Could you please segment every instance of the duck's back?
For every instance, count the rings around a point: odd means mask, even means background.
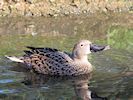
[[[74,66],[72,58],[69,55],[64,52],[62,52],[56,49],[48,48],[41,48],[27,47],[32,50],[28,51],[24,51],[25,53],[23,60],[25,61],[23,62],[32,68],[32,69],[39,73],[53,75],[71,75],[75,73],[76,69],[75,68],[75,64]]]

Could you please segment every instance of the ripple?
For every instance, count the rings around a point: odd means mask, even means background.
[[[4,80],[0,80],[0,84],[7,83],[11,83],[15,81],[11,79],[2,79]]]
[[[0,94],[8,94],[6,93],[10,94],[8,93],[14,93],[19,92],[15,89],[0,89]]]

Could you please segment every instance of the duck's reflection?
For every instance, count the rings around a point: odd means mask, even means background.
[[[96,94],[89,90],[89,81],[91,78],[92,74],[88,74],[77,76],[69,77],[71,76],[62,76],[64,77],[58,76],[48,76],[40,74],[36,74],[31,72],[32,73],[27,73],[25,78],[23,82],[26,85],[30,87],[40,87],[45,85],[46,84],[56,84],[58,82],[68,83],[69,82],[74,89],[75,93],[75,97],[74,95],[71,100],[107,100],[107,98],[98,97]]]
[[[73,85],[77,99],[81,98],[79,99],[83,100],[91,100],[91,91],[89,89],[88,83],[91,77],[91,74],[87,74],[87,75],[78,76],[76,80],[74,78],[73,83]],[[79,78],[78,79],[78,77],[79,77]]]

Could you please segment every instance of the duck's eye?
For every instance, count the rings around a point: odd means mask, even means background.
[[[80,45],[83,46],[83,44]]]

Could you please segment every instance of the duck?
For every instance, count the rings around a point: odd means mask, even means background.
[[[88,40],[80,40],[75,44],[73,48],[72,53],[68,53],[54,48],[44,47],[29,47],[31,46],[26,47],[30,50],[24,50],[25,54],[21,57],[10,56],[6,56],[6,58],[10,59],[12,61],[20,63],[25,65],[27,69],[31,69],[38,73],[46,75],[53,75],[66,76],[70,76],[70,75],[74,76],[91,73],[93,70],[93,68],[91,64],[88,60],[88,55],[93,52],[96,52],[106,50],[111,48],[107,45],[105,46],[101,46],[94,44]]]

